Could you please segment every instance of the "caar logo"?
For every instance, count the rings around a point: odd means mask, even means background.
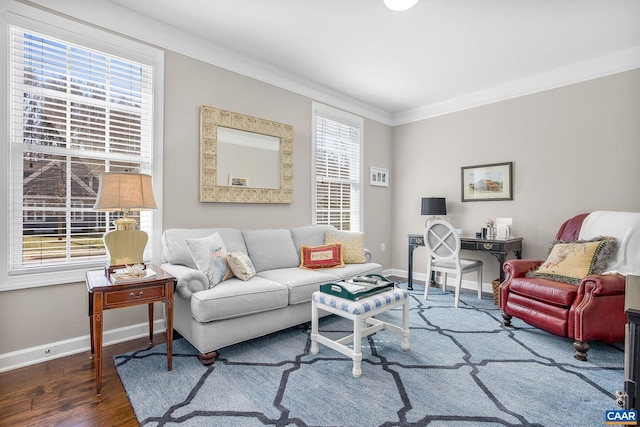
[[[605,410],[605,424],[610,425],[638,425],[637,412],[636,410]]]

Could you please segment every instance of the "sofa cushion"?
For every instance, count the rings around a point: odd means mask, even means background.
[[[617,241],[613,238],[599,238],[598,240],[590,241],[562,242],[558,242],[554,244],[547,259],[530,275],[536,277],[542,277],[567,283],[578,284],[585,277],[592,274],[600,274],[604,272],[607,266],[609,259],[614,255],[618,245]]]
[[[244,282],[236,278],[229,279],[210,289],[193,293],[191,297],[191,311],[193,318],[199,322],[206,322],[243,316],[284,307],[288,305],[288,287],[265,278],[255,277],[248,281]]]
[[[358,263],[366,263],[364,243],[364,233],[360,232],[356,232],[333,230],[327,230],[325,233],[325,244],[329,244],[342,243],[343,249],[343,259],[345,264]]]
[[[258,229],[256,230],[244,230],[243,233],[248,254],[257,272],[279,268],[298,267],[300,262],[298,254],[293,242],[289,229]]]
[[[317,225],[304,226],[291,228],[290,231],[296,250],[299,253],[301,245],[314,246],[320,246],[325,244],[325,231],[330,230],[335,230],[335,226],[319,224]]]
[[[311,300],[311,295],[318,290],[321,284],[328,283],[336,281],[337,276],[326,273],[327,269],[322,271],[301,269],[297,267],[285,268],[265,271],[258,273],[258,276],[285,285],[289,290],[289,298],[288,303],[292,305],[307,302]]]
[[[241,230],[230,228],[212,228],[190,229],[175,228],[165,230],[162,236],[162,244],[163,248],[162,257],[163,261],[177,265],[183,265],[197,270],[197,267],[187,248],[185,239],[202,238],[212,235],[215,231],[219,233],[228,251],[247,251],[244,241]]]
[[[209,283],[209,287],[212,287],[223,281],[233,277],[233,273],[229,267],[227,260],[228,253],[219,233],[216,232],[206,238],[185,239],[185,243],[196,265],[198,270],[205,274]]]
[[[336,244],[317,246],[310,246],[302,245],[300,248],[300,257],[301,259],[300,268],[311,269],[344,267],[344,265],[342,254],[342,246],[341,242]]]
[[[235,276],[244,281],[246,281],[250,279],[256,275],[255,269],[250,259],[247,254],[241,251],[229,253],[228,257],[227,257],[229,265]]]

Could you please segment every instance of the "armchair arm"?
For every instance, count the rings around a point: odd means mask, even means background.
[[[507,280],[514,277],[524,277],[528,271],[530,271],[538,267],[544,260],[530,260],[516,259],[506,260],[503,266],[503,270],[506,274],[505,276]]]
[[[625,291],[625,277],[619,274],[609,274],[605,275],[591,275],[584,278],[579,285],[577,299],[582,299],[584,294],[589,294],[593,296],[597,296],[624,295]]]
[[[600,340],[608,343],[624,340],[626,317],[624,310],[625,277],[617,274],[609,275],[594,275],[585,277],[581,282],[574,303],[570,309],[568,323],[568,336],[582,343],[592,340]]]
[[[209,283],[205,274],[199,271],[186,266],[168,263],[161,264],[161,268],[170,274],[177,278],[176,292],[181,296],[190,300],[192,293],[207,289],[209,289]]]

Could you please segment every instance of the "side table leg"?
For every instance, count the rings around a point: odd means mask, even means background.
[[[167,359],[167,363],[168,371],[172,371],[172,357],[173,335],[173,314],[174,310],[173,303],[173,294],[174,286],[173,282],[171,282],[166,284],[166,292],[168,297],[165,303],[166,315],[166,337]]]
[[[312,325],[311,334],[311,354],[315,355],[319,352],[317,340],[318,334],[318,313],[317,302],[314,300],[312,300],[312,312],[311,327]]]
[[[153,335],[154,325],[153,327],[154,319],[154,303],[149,303],[148,306],[148,310],[149,330],[149,344],[152,345],[153,343]]]
[[[94,313],[92,318],[93,320],[93,324],[95,344],[95,357],[96,385],[96,392],[99,397],[101,395],[102,375],[102,349],[103,329],[103,325],[102,312]]]
[[[361,376],[361,368],[362,354],[361,350],[362,328],[362,323],[360,316],[356,316],[354,320],[354,330],[353,353],[353,367],[352,372],[353,376],[357,378]]]
[[[88,300],[89,314],[88,312],[90,327],[90,359],[94,358],[95,351],[94,336],[93,313],[93,293],[89,292],[88,295]]]

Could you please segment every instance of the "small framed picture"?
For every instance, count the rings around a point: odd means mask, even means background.
[[[462,176],[461,178],[462,202],[475,201],[490,201],[513,200],[513,191],[512,180],[513,176],[512,167],[512,162],[501,163],[471,166],[461,168]]]
[[[250,186],[250,177],[248,176],[234,175],[229,175],[228,185],[232,186],[241,187],[246,187]]]
[[[377,186],[381,186],[388,187],[389,175],[388,170],[383,168],[375,167],[370,167],[370,185]]]

